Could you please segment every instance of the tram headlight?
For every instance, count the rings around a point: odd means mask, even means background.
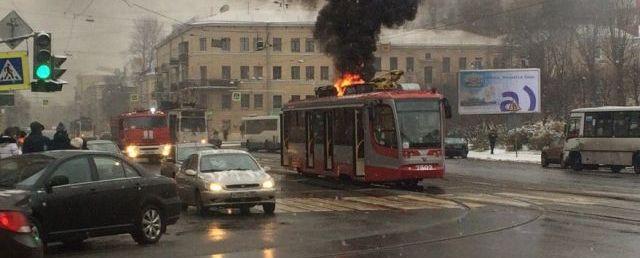
[[[273,180],[271,178],[270,180],[263,182],[262,185],[263,188],[270,189],[274,187],[275,185]]]
[[[209,190],[215,192],[219,192],[223,190],[223,189],[222,185],[221,185],[217,183],[213,183],[209,184]]]
[[[171,145],[169,144],[167,144],[162,147],[162,153],[160,153],[164,156],[169,156],[171,151]]]
[[[137,146],[131,145],[126,148],[126,152],[129,157],[131,158],[135,158],[139,155],[139,151]]]

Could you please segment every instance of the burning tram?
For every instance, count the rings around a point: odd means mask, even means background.
[[[446,98],[434,91],[419,90],[419,86],[415,84],[401,84],[392,82],[390,87],[372,83],[340,87],[338,82],[335,86],[322,87],[316,90],[316,99],[288,103],[282,110],[281,129],[281,162],[284,167],[304,173],[346,178],[367,182],[396,182],[414,186],[421,180],[427,178],[442,178],[444,174],[444,119],[451,117],[451,108]]]

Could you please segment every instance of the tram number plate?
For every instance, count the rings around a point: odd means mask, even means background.
[[[433,170],[434,168],[434,166],[432,165],[416,165],[416,169],[419,170]]]
[[[236,193],[231,193],[231,197],[234,198],[245,198],[254,197],[256,196],[255,192],[240,192]]]

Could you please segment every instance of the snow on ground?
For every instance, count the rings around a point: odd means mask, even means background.
[[[518,155],[514,152],[507,151],[503,149],[495,149],[493,155],[490,154],[490,150],[480,152],[476,151],[469,151],[468,158],[473,159],[483,160],[504,161],[539,164],[541,159],[540,155],[540,151],[527,151],[529,150],[522,151],[518,151]]]

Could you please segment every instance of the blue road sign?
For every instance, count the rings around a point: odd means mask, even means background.
[[[17,51],[15,52],[6,52],[0,53],[0,91],[19,90],[25,90],[30,88],[30,75],[28,67],[27,55],[26,51]]]

